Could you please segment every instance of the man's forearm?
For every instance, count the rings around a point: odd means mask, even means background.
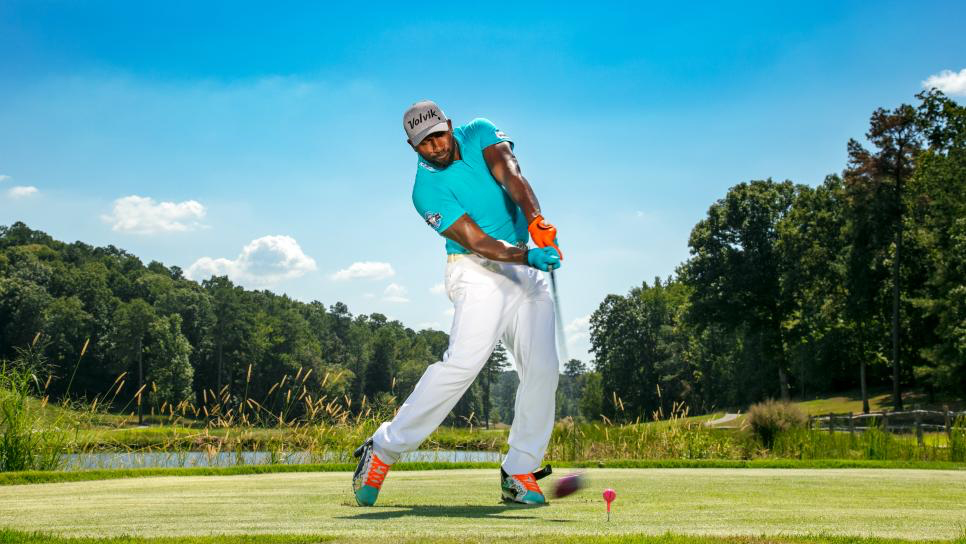
[[[528,224],[535,218],[541,214],[539,203],[531,186],[522,174],[508,176],[505,187],[512,200],[520,207],[523,212]]]
[[[508,245],[491,237],[487,237],[480,240],[472,247],[467,248],[471,251],[487,259],[498,261],[527,264],[527,251],[518,247]]]
[[[490,260],[527,264],[527,250],[512,245],[506,242],[498,240],[483,232],[475,222],[470,218],[468,214],[464,214],[448,228],[442,232],[443,236],[453,241],[472,252]]]
[[[515,204],[520,207],[529,225],[541,213],[539,203],[530,184],[523,175],[518,161],[512,151],[511,145],[507,142],[502,142],[490,146],[484,149],[484,157],[494,179],[503,186]]]

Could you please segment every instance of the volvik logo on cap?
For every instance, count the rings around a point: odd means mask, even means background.
[[[414,104],[405,112],[403,120],[406,133],[408,138],[413,145],[417,145],[430,133],[448,130],[447,118],[442,110],[433,101],[425,100]]]
[[[431,109],[424,113],[420,113],[419,116],[408,120],[409,129],[414,130],[422,123],[429,120],[434,119],[438,120],[439,116],[436,109]]]

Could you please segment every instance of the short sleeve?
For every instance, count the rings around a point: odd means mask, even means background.
[[[444,188],[434,187],[429,184],[423,184],[417,183],[413,191],[413,202],[416,209],[425,222],[436,231],[441,234],[466,212],[452,193]]]
[[[482,118],[476,118],[468,124],[473,138],[479,142],[479,147],[481,150],[492,145],[502,142],[509,142],[512,149],[513,143],[510,137],[505,133],[496,127],[493,123],[486,119]]]

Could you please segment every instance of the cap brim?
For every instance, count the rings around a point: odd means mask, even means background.
[[[447,121],[444,121],[432,126],[425,130],[418,133],[416,137],[412,139],[413,145],[419,145],[423,139],[430,134],[437,132],[441,132],[448,131],[449,127]]]

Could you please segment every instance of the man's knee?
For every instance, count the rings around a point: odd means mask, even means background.
[[[444,372],[448,375],[455,379],[468,381],[472,382],[479,373],[484,365],[489,355],[478,350],[454,350],[450,349],[444,355],[443,360],[430,366],[431,367],[438,367],[440,372]]]

